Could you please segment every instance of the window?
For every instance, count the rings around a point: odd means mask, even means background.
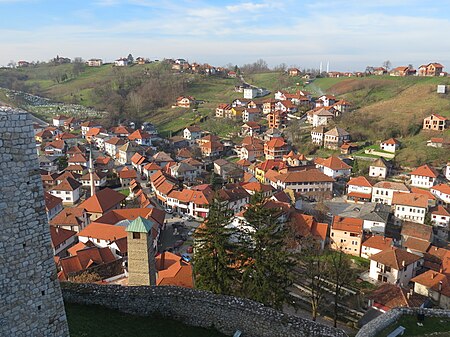
[[[133,232],[133,239],[140,239],[140,233],[136,232]]]

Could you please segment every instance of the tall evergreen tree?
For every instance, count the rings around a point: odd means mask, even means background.
[[[228,209],[227,205],[219,200],[215,199],[209,208],[209,214],[204,224],[198,227],[194,235],[195,241],[194,268],[195,282],[196,288],[211,291],[218,294],[234,294],[238,275],[234,258],[235,248],[232,241],[232,237],[234,230],[228,227],[231,221],[232,211]]]
[[[293,279],[291,273],[293,266],[290,253],[286,251],[285,245],[289,231],[285,225],[278,220],[280,209],[265,207],[266,200],[261,193],[257,193],[251,197],[250,204],[244,215],[247,223],[246,240],[243,256],[245,261],[242,265],[243,276],[242,283],[242,296],[247,297],[270,306],[277,308],[281,308],[288,294],[287,289]]]

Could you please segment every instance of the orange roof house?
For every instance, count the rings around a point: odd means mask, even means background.
[[[90,214],[90,218],[92,221],[97,219],[108,211],[120,208],[122,203],[126,198],[125,194],[120,193],[109,188],[104,188],[92,196],[87,199],[79,205],[80,208],[84,208]]]

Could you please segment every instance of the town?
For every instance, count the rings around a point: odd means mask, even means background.
[[[60,282],[93,283],[125,286],[156,285],[213,290],[200,274],[201,252],[213,237],[207,238],[215,222],[232,232],[228,239],[234,243],[249,240],[255,242],[258,230],[250,214],[257,216],[259,212],[286,231],[282,247],[287,254],[265,263],[290,263],[296,254],[305,255],[295,267],[286,267],[291,275],[272,284],[285,284],[281,301],[257,300],[276,307],[318,320],[322,323],[346,328],[352,332],[389,310],[399,307],[421,307],[450,309],[450,258],[449,237],[450,215],[450,158],[442,157],[439,165],[425,161],[414,167],[404,167],[395,160],[398,150],[410,146],[395,136],[369,144],[341,126],[342,118],[349,118],[361,107],[337,95],[312,93],[299,84],[273,91],[247,83],[245,71],[189,62],[184,59],[151,60],[129,56],[117,59],[113,64],[104,64],[101,59],[91,59],[85,62],[86,67],[127,67],[164,63],[173,74],[192,73],[200,76],[232,79],[237,83],[232,89],[242,97],[219,103],[203,117],[218,123],[229,121],[238,127],[236,134],[224,136],[206,127],[197,119],[187,123],[179,132],[161,133],[152,121],[127,118],[113,125],[96,116],[86,117],[53,111],[34,118],[33,128],[55,263]],[[295,68],[285,68],[282,75],[292,80],[312,85],[318,78],[448,77],[440,63],[421,64],[417,72],[410,66],[392,68],[385,61],[384,67],[369,67],[363,72],[306,71]],[[450,124],[446,111],[436,111],[417,121],[427,146],[438,151],[449,148],[448,132]],[[205,102],[180,92],[170,105],[171,110],[195,113]],[[232,263],[226,268],[243,273],[252,268],[254,256],[250,254],[246,260]],[[443,98],[447,93],[447,85],[436,85],[433,95]],[[59,65],[72,63],[70,59],[57,56],[52,62]],[[18,61],[16,69],[36,67],[32,62]],[[233,295],[237,289],[228,289],[221,293]],[[333,267],[341,270],[346,276],[333,273]],[[317,258],[311,266],[311,255]],[[292,305],[286,306],[287,297]]]

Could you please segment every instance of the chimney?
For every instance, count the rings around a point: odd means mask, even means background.
[[[439,281],[438,289],[440,293],[442,290],[442,286],[443,282],[441,281]]]
[[[411,294],[409,291],[407,294],[407,299],[409,300],[411,296]]]
[[[435,273],[431,273],[431,279],[434,279],[435,275]]]
[[[406,265],[405,260],[403,260],[402,263],[402,264],[403,269]]]

